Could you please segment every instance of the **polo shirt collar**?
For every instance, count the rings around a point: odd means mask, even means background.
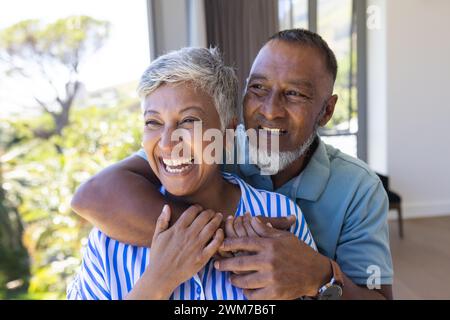
[[[327,185],[330,175],[330,161],[327,152],[325,143],[319,138],[319,143],[317,148],[306,167],[302,172],[300,182],[297,186],[297,190],[293,190],[295,193],[297,198],[312,201],[317,201],[325,189]]]

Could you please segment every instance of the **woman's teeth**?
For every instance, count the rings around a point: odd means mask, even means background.
[[[191,164],[193,159],[192,158],[188,158],[170,159],[164,159],[163,157],[163,163],[168,166],[179,166],[185,164]]]
[[[177,159],[161,159],[165,166],[165,169],[170,173],[181,173],[189,169],[190,165],[194,162],[192,158],[181,158]]]
[[[189,166],[185,166],[179,169],[175,168],[172,168],[168,166],[166,166],[166,170],[170,173],[181,173],[189,169]]]

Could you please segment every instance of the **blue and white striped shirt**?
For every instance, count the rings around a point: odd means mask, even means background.
[[[83,258],[81,269],[67,289],[67,299],[81,299],[85,300],[92,299],[123,299],[132,289],[144,272],[149,262],[150,248],[128,245],[110,238],[95,227],[90,234]],[[255,189],[236,176],[227,173],[223,173],[224,178],[231,183],[238,184],[241,190],[241,198],[235,216],[241,216],[248,212],[253,216],[278,217],[293,215],[297,216],[297,221],[290,231],[317,251],[316,246],[305,220],[298,206],[286,196],[271,192]],[[233,286],[229,281],[229,272],[223,272],[216,270],[213,266],[213,258],[201,270],[190,279],[179,286],[171,295],[171,299],[182,300],[241,300],[246,299],[242,289]]]

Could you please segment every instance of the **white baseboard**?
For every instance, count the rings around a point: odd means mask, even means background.
[[[406,203],[402,205],[403,213],[403,218],[406,219],[424,218],[446,216],[450,216],[450,201],[441,201],[443,202],[423,203]],[[388,220],[396,220],[398,216],[396,211],[390,209],[388,216]]]

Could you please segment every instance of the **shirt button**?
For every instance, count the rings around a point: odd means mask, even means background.
[[[200,294],[201,292],[201,288],[199,287],[197,287],[197,293]]]

